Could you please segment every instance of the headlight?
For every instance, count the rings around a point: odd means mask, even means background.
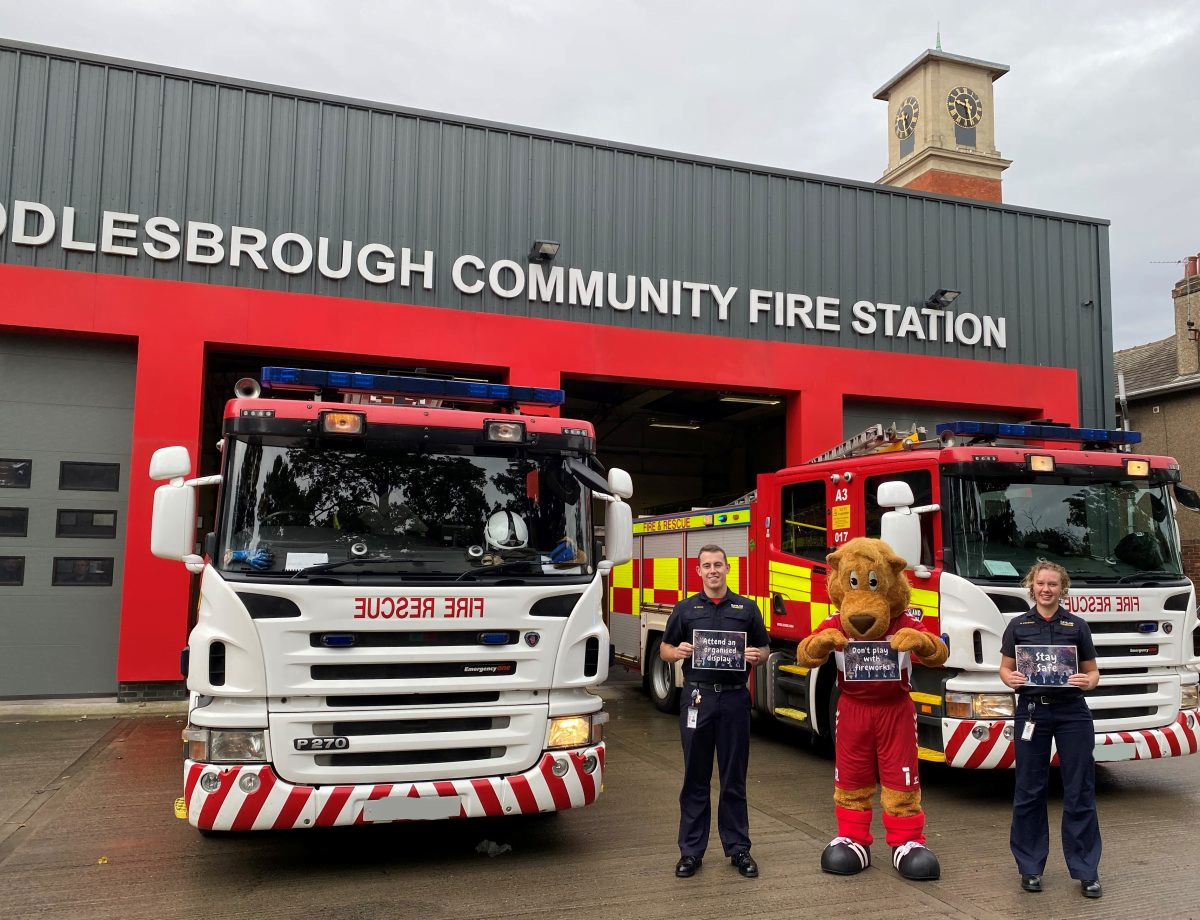
[[[946,694],[945,710],[948,718],[961,719],[977,718],[994,719],[1012,718],[1014,711],[1014,695],[1010,693],[974,693],[950,692]]]
[[[602,726],[610,719],[607,712],[600,711],[592,714],[552,718],[549,724],[546,747],[550,749],[573,748],[599,743],[602,739]]]
[[[1200,708],[1200,685],[1192,684],[1181,687],[1181,701],[1180,705],[1181,709],[1193,709]]]
[[[182,732],[187,759],[199,762],[266,762],[265,730],[223,730],[189,727]]]
[[[974,712],[976,717],[996,719],[1001,718],[1012,718],[1014,713],[1014,695],[1010,693],[979,693],[974,695]]]

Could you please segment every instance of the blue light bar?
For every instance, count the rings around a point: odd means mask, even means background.
[[[937,424],[936,429],[939,436],[946,433],[961,437],[984,438],[1006,438],[1032,440],[1065,441],[1112,445],[1130,445],[1140,443],[1142,439],[1141,433],[1133,431],[1062,427],[1051,425],[994,423],[988,422],[956,421]]]
[[[297,389],[334,390],[402,396],[419,399],[440,399],[465,401],[517,403],[548,406],[562,406],[565,402],[565,392],[561,389],[515,386],[455,380],[276,367],[263,367],[260,382],[263,389]]]

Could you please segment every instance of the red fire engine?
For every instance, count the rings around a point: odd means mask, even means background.
[[[923,440],[923,430],[903,434],[878,425],[804,465],[759,476],[756,490],[733,505],[636,520],[633,561],[616,569],[610,585],[610,629],[618,661],[640,670],[651,700],[664,712],[677,709],[681,674],[657,655],[660,639],[673,603],[702,588],[695,572],[698,548],[709,542],[725,547],[731,565],[730,588],[757,600],[772,636],[772,654],[750,677],[756,710],[828,743],[832,740],[836,702],[833,664],[812,670],[794,664],[794,645],[832,612],[826,590],[826,554],[855,536],[884,536],[909,563],[913,614],[933,620],[951,650],[945,669],[913,669],[920,758],[963,768],[1007,768],[1013,765],[1012,721],[1014,696],[999,680],[1000,643],[1007,621],[1031,607],[1020,580],[1037,559],[1064,564],[1072,580],[1066,607],[1088,619],[1097,646],[1102,682],[1088,697],[1096,722],[1096,755],[1103,762],[1196,754],[1200,641],[1194,587],[1184,575],[1175,516],[1179,505],[1200,511],[1200,496],[1180,483],[1180,469],[1172,458],[1129,453],[1141,436],[1135,432],[1068,428],[1058,425],[957,422],[938,425],[939,437]]]
[[[592,804],[602,790],[607,716],[592,689],[607,677],[610,647],[601,614],[604,574],[630,557],[630,477],[621,470],[600,471],[591,424],[521,411],[526,405],[562,406],[562,390],[290,368],[263,368],[262,387],[294,398],[262,399],[257,382],[244,379],[224,412],[221,475],[186,481],[191,464],[185,447],[156,450],[150,477],[168,482],[156,490],[151,551],[200,575],[200,600],[182,665],[190,695],[179,815],[204,832],[295,828],[547,812]],[[202,556],[194,552],[197,486],[219,484],[215,525]],[[593,539],[592,498],[605,501],[606,557]]]

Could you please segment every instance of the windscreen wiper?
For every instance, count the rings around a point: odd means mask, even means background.
[[[351,566],[369,566],[382,563],[391,564],[423,564],[433,562],[439,562],[444,560],[418,558],[414,559],[402,558],[386,555],[375,555],[328,562],[304,567],[289,576],[294,578]]]
[[[460,574],[454,581],[460,581],[470,577],[486,574],[544,574],[539,559],[517,559],[495,564],[474,566]],[[533,570],[529,571],[530,566]]]
[[[1121,576],[1118,580],[1119,583],[1127,583],[1139,580],[1147,580],[1169,578],[1179,580],[1185,577],[1180,573],[1161,570],[1144,570]]]

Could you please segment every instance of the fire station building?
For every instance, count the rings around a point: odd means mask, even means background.
[[[147,551],[153,488],[146,472],[153,449],[183,443],[199,461],[195,476],[216,473],[221,412],[236,380],[269,365],[442,375],[566,389],[565,415],[594,421],[602,458],[633,473],[636,511],[664,511],[729,500],[754,488],[756,473],[804,461],[872,423],[926,424],[959,418],[1110,424],[1113,409],[1107,222],[1001,204],[992,87],[1006,66],[927,51],[876,92],[891,141],[881,183],[840,180],[268,86],[0,40],[0,697],[113,695],[128,699],[178,692],[189,599],[189,576]]]

